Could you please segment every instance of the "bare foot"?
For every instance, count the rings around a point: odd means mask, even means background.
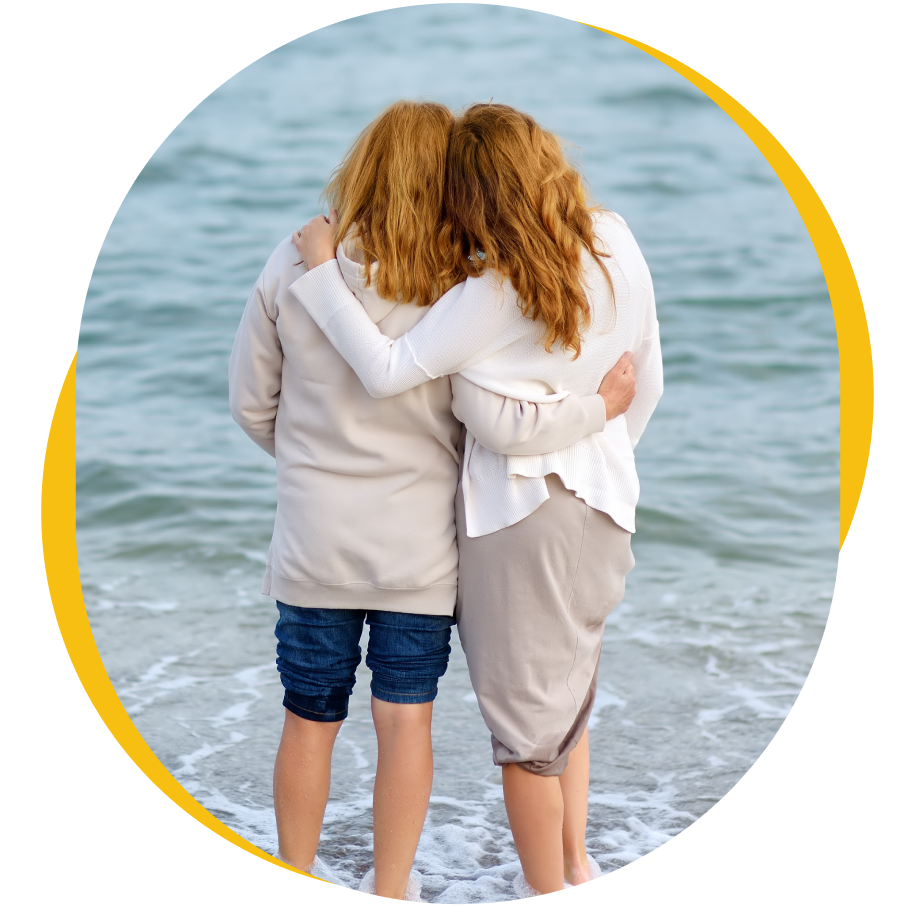
[[[587,882],[601,875],[601,871],[594,859],[588,856],[584,851],[580,854],[576,854],[572,859],[564,857],[564,875],[565,881],[574,886]]]

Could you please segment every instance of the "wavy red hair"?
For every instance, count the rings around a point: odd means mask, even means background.
[[[392,104],[361,132],[330,179],[323,195],[331,208],[337,208],[339,220],[334,244],[339,244],[354,227],[356,240],[363,254],[368,280],[372,263],[378,262],[376,290],[384,298],[428,306],[453,284],[443,284],[444,273],[436,242],[442,226],[447,154],[453,115],[445,105],[431,102],[400,101]]]
[[[532,117],[511,107],[493,103],[473,105],[455,120],[449,149],[445,199],[446,221],[438,241],[446,265],[441,282],[449,286],[466,276],[473,276],[490,267],[511,280],[525,315],[545,324],[544,344],[548,352],[558,344],[578,357],[581,350],[581,330],[590,324],[590,308],[583,285],[583,249],[598,261],[608,254],[597,247],[593,216],[600,208],[588,204],[582,178],[573,164],[568,161],[556,136],[540,127]],[[610,277],[602,262],[602,269],[610,284]]]

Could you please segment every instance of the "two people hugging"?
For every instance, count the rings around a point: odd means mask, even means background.
[[[277,662],[284,689],[285,723],[273,773],[280,860],[315,875],[330,874],[316,854],[330,783],[331,752],[354,686],[363,623],[369,626],[367,652],[378,753],[373,805],[374,865],[359,888],[393,899],[420,900],[421,878],[412,868],[432,786],[431,716],[439,679],[447,669],[451,629],[456,623],[482,716],[492,735],[493,761],[501,767],[506,811],[522,868],[513,886],[521,897],[588,882],[601,871],[585,849],[589,768],[588,732],[605,619],[623,596],[639,486],[632,453],[662,392],[662,367],[652,279],[640,250],[621,216],[588,204],[581,177],[554,136],[517,109],[494,103],[473,105],[457,118],[441,104],[398,101],[360,133],[324,191],[331,209],[279,244],[256,281],[238,330],[230,362],[230,411],[247,434],[277,460],[277,514],[262,591],[278,601]]]

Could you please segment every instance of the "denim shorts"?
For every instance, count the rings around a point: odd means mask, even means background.
[[[278,668],[285,691],[283,705],[299,717],[313,721],[334,722],[347,718],[349,698],[356,680],[356,669],[361,660],[360,638],[364,622],[369,625],[366,665],[372,671],[371,692],[377,699],[394,703],[426,703],[436,698],[438,680],[446,671],[450,650],[451,627],[456,621],[451,617],[371,610],[313,608],[290,606],[278,601],[279,619],[276,627]]]

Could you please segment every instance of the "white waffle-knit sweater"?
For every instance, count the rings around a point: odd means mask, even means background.
[[[537,455],[505,455],[487,449],[469,433],[466,443],[463,483],[469,537],[489,534],[524,519],[549,497],[544,476],[553,473],[589,505],[608,514],[624,529],[635,532],[635,508],[640,491],[633,451],[663,391],[662,366],[654,293],[648,267],[626,223],[617,214],[603,213],[596,217],[596,236],[611,257],[602,259],[613,281],[613,292],[598,264],[583,251],[584,282],[593,317],[584,332],[580,358],[559,349],[547,352],[542,344],[543,325],[523,315],[514,289],[490,270],[449,290],[416,326],[396,340],[383,336],[347,287],[335,259],[305,273],[289,287],[350,366],[373,397],[388,397],[432,379],[456,372],[485,389],[519,400],[550,402],[572,394],[583,396],[595,393],[602,378],[625,351],[633,351],[637,393],[627,413],[607,422],[604,430],[559,451]]]

